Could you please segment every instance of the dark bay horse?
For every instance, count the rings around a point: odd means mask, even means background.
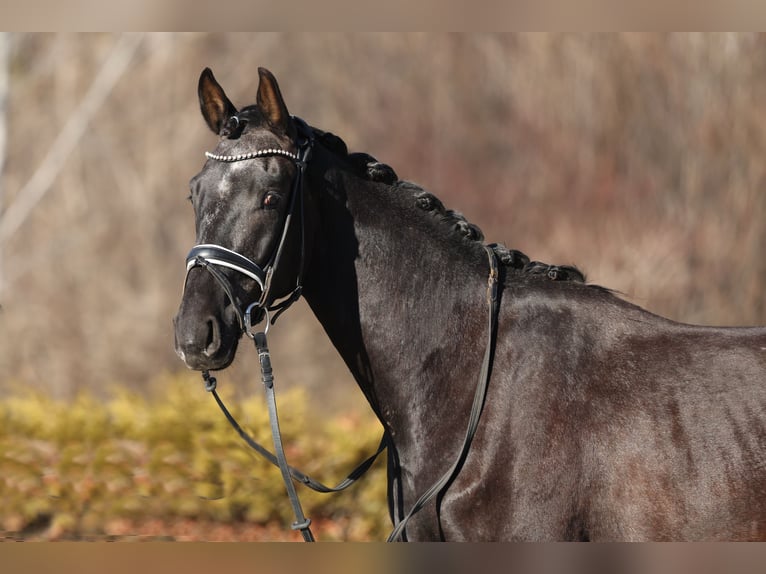
[[[496,246],[500,259],[495,340],[488,383],[475,435],[451,481],[406,525],[407,540],[766,540],[766,328],[714,328],[676,323],[648,312],[602,288],[584,283],[574,268],[540,268]],[[232,362],[242,330],[243,308],[260,310],[304,296],[376,413],[389,438],[389,502],[395,524],[460,455],[487,344],[487,288],[491,265],[479,231],[415,185],[402,182],[365,154],[349,154],[340,138],[313,128],[289,114],[274,76],[260,68],[257,103],[237,110],[208,69],[201,74],[198,91],[203,118],[220,139],[190,186],[196,221],[197,259],[192,259],[175,325],[176,351],[192,370],[222,370]],[[218,279],[203,268],[215,264]]]

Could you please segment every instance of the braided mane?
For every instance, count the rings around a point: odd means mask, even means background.
[[[470,222],[459,212],[445,208],[443,204],[436,196],[414,183],[399,179],[393,168],[386,164],[378,161],[371,155],[359,152],[349,154],[345,143],[339,136],[313,128],[316,139],[331,151],[344,158],[350,163],[357,175],[371,181],[382,183],[411,191],[413,195],[415,207],[433,214],[456,233],[467,241],[483,243],[484,235],[478,226]],[[569,281],[585,283],[586,277],[577,267],[568,265],[554,265],[532,260],[520,250],[509,249],[503,244],[496,243],[491,245],[501,264],[508,268],[515,269],[529,275],[541,276],[553,281]]]

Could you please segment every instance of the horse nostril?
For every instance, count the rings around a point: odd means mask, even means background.
[[[211,357],[217,353],[220,348],[221,342],[219,321],[212,317],[207,320],[207,335],[204,352],[206,356]]]

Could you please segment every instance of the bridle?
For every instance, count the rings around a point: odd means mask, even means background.
[[[367,471],[387,445],[387,437],[384,435],[376,452],[360,464],[337,486],[329,487],[288,465],[282,443],[275,397],[274,382],[266,336],[269,326],[275,322],[278,316],[301,297],[305,254],[305,236],[303,206],[303,177],[314,143],[313,131],[302,119],[292,116],[298,132],[296,143],[298,154],[283,149],[272,148],[236,155],[221,155],[205,152],[209,160],[229,163],[271,156],[281,156],[292,160],[298,169],[292,188],[290,201],[279,241],[267,263],[263,267],[242,254],[217,244],[200,244],[192,248],[186,258],[186,279],[193,268],[200,267],[208,271],[225,292],[235,312],[241,332],[253,339],[258,354],[268,407],[275,453],[274,455],[244,431],[227,408],[216,391],[217,381],[207,370],[202,372],[205,389],[211,393],[228,421],[247,444],[280,469],[296,519],[291,528],[300,531],[305,541],[315,541],[310,528],[311,520],[305,517],[293,483],[294,479],[318,492],[327,493],[345,490]],[[299,268],[295,288],[277,304],[271,292],[272,279],[279,265],[292,222],[297,216],[300,224],[301,247]],[[246,306],[240,304],[231,283],[221,268],[237,272],[256,282],[262,291],[260,297]],[[265,327],[261,332],[254,328],[265,319]],[[273,317],[268,314],[272,311],[277,311]],[[234,116],[232,120],[240,121]]]
[[[246,443],[280,469],[296,519],[290,528],[300,531],[306,542],[315,541],[310,528],[311,520],[305,517],[293,483],[294,479],[318,492],[338,492],[350,486],[370,468],[380,453],[387,448],[390,438],[385,431],[376,452],[361,463],[336,487],[328,487],[288,465],[283,448],[274,391],[274,380],[266,337],[269,325],[274,323],[279,315],[301,297],[305,254],[303,178],[314,144],[313,131],[302,119],[292,116],[298,132],[296,143],[298,153],[273,148],[236,155],[205,154],[209,160],[229,163],[271,156],[282,156],[292,160],[298,169],[292,188],[290,203],[279,241],[267,263],[263,267],[240,253],[216,244],[200,244],[192,248],[186,259],[186,278],[195,267],[206,269],[223,289],[235,311],[241,332],[253,339],[259,358],[262,380],[266,394],[275,453],[269,452],[244,431],[226,407],[216,391],[217,380],[206,370],[202,372],[205,389],[211,393],[227,419]],[[491,246],[484,246],[489,259],[490,271],[487,286],[487,301],[489,309],[488,341],[465,436],[459,454],[447,471],[418,499],[406,516],[397,516],[397,523],[387,541],[404,539],[406,525],[412,517],[437,495],[441,495],[456,477],[466,459],[482,412],[492,368],[499,310],[499,276],[497,256]],[[300,260],[295,289],[276,304],[271,293],[271,282],[279,263],[296,210],[300,221],[301,247]],[[232,285],[220,268],[232,270],[244,275],[258,284],[261,290],[260,298],[243,308],[236,297]],[[254,327],[266,318],[264,331],[256,331]],[[277,311],[272,319],[269,315],[269,311]]]
[[[254,338],[253,327],[266,317],[268,325],[276,321],[276,318],[301,297],[305,254],[305,245],[303,182],[304,172],[311,155],[314,143],[313,131],[301,118],[292,116],[299,135],[296,140],[297,154],[283,149],[271,148],[239,155],[221,155],[205,152],[207,158],[214,161],[230,163],[272,156],[281,156],[292,160],[298,169],[291,191],[290,202],[280,238],[267,263],[263,267],[240,253],[216,244],[200,244],[192,248],[186,258],[186,275],[197,266],[207,269],[224,290],[235,312],[241,331],[250,337]],[[300,229],[300,259],[295,288],[281,302],[274,303],[275,297],[271,294],[272,279],[281,259],[291,225],[296,215],[299,219]],[[239,272],[257,283],[261,291],[259,299],[243,307],[235,296],[233,287],[224,273],[220,272],[219,267],[225,268]],[[269,317],[269,311],[277,311],[273,318]]]

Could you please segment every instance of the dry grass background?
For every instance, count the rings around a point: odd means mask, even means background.
[[[195,87],[201,68],[210,65],[236,105],[253,103],[258,65],[275,72],[290,111],[344,138],[352,150],[367,152],[392,165],[401,177],[419,182],[482,228],[489,241],[501,241],[538,259],[580,265],[592,281],[618,290],[635,303],[674,319],[707,324],[765,324],[766,169],[766,37],[758,35],[440,35],[260,34],[153,34],[140,37],[124,72],[99,106],[91,106],[83,134],[28,218],[1,243],[0,385],[7,389],[23,384],[62,399],[123,384],[141,392],[157,384],[157,373],[183,370],[173,351],[171,319],[180,298],[184,256],[194,240],[187,185],[215,140],[200,118]],[[5,216],[34,174],[51,166],[44,159],[121,38],[110,34],[10,34],[6,161],[1,180]],[[362,398],[314,319],[302,303],[279,323],[270,337],[278,383],[303,386],[338,409],[363,409]],[[223,382],[240,385],[243,392],[255,391],[252,353],[244,352]],[[203,392],[195,376],[189,372],[190,393]]]

